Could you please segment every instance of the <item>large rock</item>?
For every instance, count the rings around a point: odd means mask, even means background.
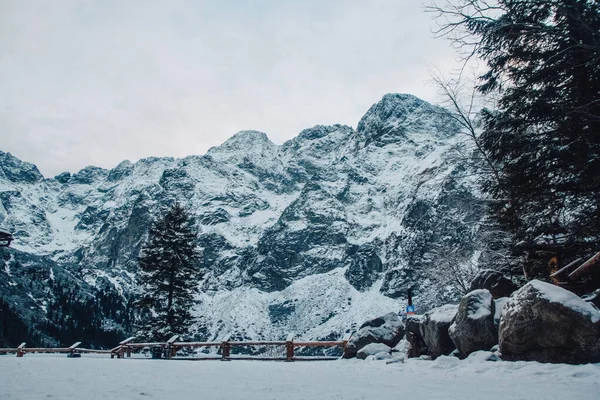
[[[594,362],[600,362],[600,311],[571,292],[556,286],[536,280],[533,280],[515,293],[505,306],[501,317],[499,329],[499,344],[503,359],[510,360],[525,360],[576,364]]]
[[[385,353],[389,354],[392,348],[382,343],[372,343],[365,346],[357,352],[356,358],[361,359],[365,359],[371,355],[377,355],[381,353]]]
[[[427,354],[427,347],[423,339],[422,327],[423,317],[422,315],[409,315],[406,320],[406,339],[410,345],[408,352],[408,357],[418,357]]]
[[[344,358],[351,358],[356,356],[358,351],[367,345],[373,343],[382,343],[392,348],[396,346],[403,337],[405,332],[404,325],[396,313],[389,313],[385,315],[366,322],[358,330],[349,340],[344,353]]]
[[[509,297],[514,291],[518,289],[517,285],[503,275],[501,272],[488,269],[479,271],[475,278],[472,280],[470,290],[471,291],[479,289],[485,289],[489,290],[495,300],[502,297]]]
[[[488,350],[498,343],[498,329],[494,322],[495,308],[495,303],[490,292],[485,289],[478,289],[469,293],[462,298],[458,308],[458,311],[448,331],[450,338],[463,358],[475,351],[482,350]]]
[[[423,339],[427,346],[431,357],[435,358],[441,355],[448,355],[456,348],[449,335],[448,330],[459,306],[449,304],[435,308],[425,314],[424,315],[421,326]]]

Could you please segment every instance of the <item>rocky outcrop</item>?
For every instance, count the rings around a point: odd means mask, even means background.
[[[424,341],[428,347],[429,355],[433,358],[443,355],[449,355],[455,348],[454,344],[451,339],[448,332],[450,326],[458,309],[457,305],[448,304],[433,309],[424,314],[421,326]]]
[[[503,297],[509,297],[518,288],[516,284],[506,277],[501,272],[493,270],[487,269],[478,272],[478,273],[471,283],[470,290],[471,291],[479,289],[486,289],[491,293],[494,299],[497,299]]]
[[[576,364],[594,362],[600,362],[600,311],[571,292],[544,282],[535,280],[528,283],[512,296],[505,306],[501,317],[499,329],[499,346],[503,359]]]
[[[378,256],[376,247],[371,245],[365,246],[352,246],[351,248],[346,262],[348,266],[345,275],[351,285],[360,291],[364,291],[372,286],[378,277],[378,275],[383,269],[381,260]]]
[[[451,339],[458,351],[460,356],[464,358],[475,351],[482,350],[489,350],[498,343],[498,329],[494,322],[495,308],[495,303],[490,292],[485,289],[478,289],[469,293],[463,297],[460,303],[455,317],[449,328],[448,332]]]
[[[395,347],[401,340],[405,333],[404,325],[396,313],[390,313],[366,322],[362,325],[356,333],[352,335],[347,344],[344,354],[344,358],[351,358],[356,356],[359,350],[370,344],[376,343],[385,345],[391,348]]]

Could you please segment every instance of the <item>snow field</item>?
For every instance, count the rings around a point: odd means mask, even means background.
[[[229,361],[171,361],[143,359],[114,359],[84,355],[79,359],[69,359],[63,356],[50,355],[46,356],[28,355],[22,358],[11,356],[0,356],[0,399],[141,399],[146,398],[169,399],[235,399],[256,400],[283,399],[289,400],[310,399],[461,399],[465,400],[494,399],[597,399],[600,392],[600,364],[574,366],[558,364],[541,364],[533,362],[491,362],[483,360],[491,353],[479,352],[464,360],[443,356],[434,361],[410,359],[403,363],[388,364],[384,361],[370,361],[350,360],[303,362]]]

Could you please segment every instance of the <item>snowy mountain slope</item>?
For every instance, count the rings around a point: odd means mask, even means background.
[[[206,277],[201,284],[205,293],[197,309],[199,317],[198,336],[216,336],[230,330],[249,337],[281,336],[291,329],[307,338],[337,336],[367,318],[401,308],[406,289],[413,286],[424,308],[441,300],[438,289],[429,287],[425,272],[436,267],[445,247],[458,245],[467,259],[477,250],[471,241],[482,212],[468,162],[456,158],[454,149],[462,143],[462,135],[444,110],[410,95],[388,94],[368,111],[355,130],[347,126],[314,126],[282,145],[273,144],[263,132],[241,131],[203,156],[190,156],[183,159],[149,158],[133,163],[125,161],[110,171],[90,166],[75,174],[65,173],[49,180],[42,177],[36,167],[0,152],[0,223],[16,235],[14,247],[19,253],[45,258],[48,266],[55,264],[83,282],[91,296],[110,293],[120,299],[123,315],[134,286],[138,253],[151,221],[176,200],[185,206],[195,218]],[[41,306],[36,319],[43,321],[46,317]],[[26,277],[18,285],[28,285]]]

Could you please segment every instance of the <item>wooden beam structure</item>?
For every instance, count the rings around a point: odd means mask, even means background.
[[[599,252],[589,259],[583,264],[569,274],[569,279],[576,279],[580,276],[586,273],[590,268],[600,266],[600,252]]]

